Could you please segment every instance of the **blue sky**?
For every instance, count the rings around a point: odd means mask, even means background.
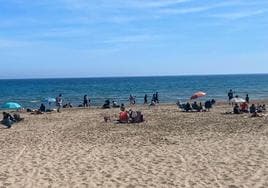
[[[126,76],[163,75],[255,73],[268,73],[268,0],[262,0],[131,0],[0,0],[0,59],[1,71],[0,78],[63,77]]]

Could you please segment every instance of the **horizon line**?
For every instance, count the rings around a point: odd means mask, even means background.
[[[268,75],[268,73],[229,73],[231,74],[226,73],[222,73],[220,74],[189,74],[171,75],[142,75],[124,76],[101,76],[77,77],[37,77],[13,78],[1,78],[0,76],[0,80],[37,80],[62,79],[83,79],[106,78],[137,78],[156,77],[181,77],[200,76],[226,76],[245,75]]]

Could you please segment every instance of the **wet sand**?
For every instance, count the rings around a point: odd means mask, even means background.
[[[61,113],[55,113],[39,115],[21,114],[26,119],[10,129],[0,128],[0,187],[190,187],[228,187],[232,188],[239,187],[268,187],[268,116],[257,118],[250,118],[248,114],[236,115],[225,115],[221,113],[232,110],[229,106],[221,104],[215,107],[211,112],[197,113],[188,113],[180,112],[175,105],[162,105],[150,108],[140,106],[132,108],[142,110],[145,117],[145,122],[140,124],[116,124],[112,122],[105,123],[102,117],[107,115],[114,119],[118,115],[119,109],[104,110],[100,109],[79,109],[65,110]]]

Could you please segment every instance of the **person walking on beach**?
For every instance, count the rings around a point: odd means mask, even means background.
[[[245,99],[248,104],[249,102],[249,95],[247,94]]]
[[[155,95],[155,102],[158,103],[159,103],[159,99],[158,92],[156,92]]]
[[[156,94],[154,93],[152,97],[152,98],[151,102],[152,100],[155,104],[156,102]]]
[[[130,105],[135,105],[136,101],[135,102],[135,97],[131,95],[130,95],[129,99]]]
[[[147,104],[148,102],[148,98],[147,94],[145,94],[144,99],[144,104]]]
[[[57,112],[60,112],[60,110],[62,107],[62,101],[63,103],[62,98],[62,94],[59,94],[58,98],[57,96],[56,99]]]
[[[89,100],[87,95],[84,95],[84,99],[83,104],[84,107],[88,107],[89,105]]]

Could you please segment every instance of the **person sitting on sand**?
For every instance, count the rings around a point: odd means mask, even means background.
[[[46,108],[44,104],[42,103],[39,109],[41,112],[46,112]]]
[[[139,111],[132,111],[130,108],[129,113],[129,122],[132,123],[140,123],[144,121],[142,113]]]
[[[241,114],[240,108],[239,107],[237,103],[236,103],[233,109],[233,113],[236,114]]]
[[[266,110],[266,105],[264,104],[263,103],[262,108],[263,112],[267,111]]]
[[[63,104],[63,108],[72,108],[73,106],[70,102],[64,105]]]
[[[182,104],[181,103],[179,99],[176,103],[176,105],[179,107],[177,108],[184,109],[184,105]]]
[[[119,108],[121,106],[117,104],[118,103],[114,101],[112,101],[112,107],[115,108]]]
[[[185,111],[187,112],[192,111],[192,108],[190,103],[188,102],[187,102],[184,108]]]
[[[216,100],[214,99],[212,99],[211,102],[212,105],[216,104]]]
[[[248,107],[248,103],[246,102],[245,102],[240,105],[241,111],[241,112],[248,113],[249,111]]]
[[[255,104],[253,104],[250,106],[250,110],[249,110],[251,114],[255,113],[257,110]]]
[[[16,113],[14,115],[15,122],[19,122],[24,120],[24,118],[21,118],[20,114]]]
[[[209,100],[205,102],[205,108],[208,112],[212,107],[212,102]]]
[[[198,111],[200,111],[200,107],[198,105],[196,101],[192,104],[192,109]]]
[[[3,112],[3,118],[1,122],[1,123],[7,127],[7,128],[11,128],[12,124],[14,124],[16,122],[15,118],[10,115],[9,113],[5,112]]]
[[[129,118],[128,113],[128,112],[124,110],[125,111],[121,111],[119,114],[119,118],[118,122],[121,123],[128,123]]]
[[[203,107],[202,102],[200,102],[199,107],[199,111],[203,111]]]
[[[258,104],[256,108],[256,111],[259,113],[263,112],[262,111],[262,105],[260,105]]]
[[[123,102],[120,106],[120,110],[123,111],[125,111],[125,106]]]
[[[157,103],[153,100],[151,100],[151,102],[149,106],[155,106],[156,104]]]
[[[102,107],[103,109],[107,109],[110,108],[110,100],[108,99],[106,100],[105,101]]]

